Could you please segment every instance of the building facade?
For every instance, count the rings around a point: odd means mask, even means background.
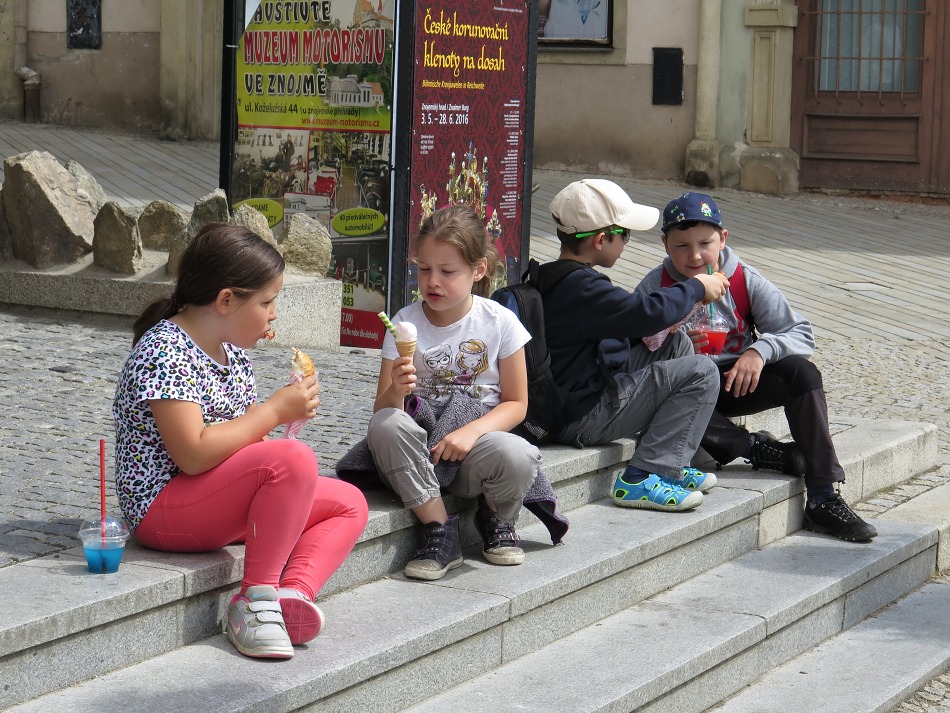
[[[155,131],[170,139],[216,138],[220,123],[220,102],[223,0],[126,0],[119,2],[56,0],[11,0],[0,5],[0,119],[21,119],[30,114],[30,101],[37,103],[35,120],[45,123],[84,127],[102,127],[133,131]],[[16,74],[24,66],[37,75],[39,88],[28,89]],[[87,41],[78,44],[74,38],[85,35]]]
[[[799,187],[946,195],[950,192],[950,56],[941,39],[950,36],[950,4],[940,0],[652,0],[644,2],[612,1],[608,44],[540,40],[536,109],[535,166],[662,177],[682,177],[698,186],[725,186],[778,194],[797,192]],[[671,50],[683,57],[679,72],[680,102],[673,101],[656,87],[671,83],[657,60]]]
[[[540,28],[536,89],[534,167],[606,174],[685,179],[698,186],[723,186],[779,194],[814,188],[950,195],[950,54],[941,41],[950,34],[950,3],[934,0],[539,0]],[[156,131],[169,139],[217,138],[220,119],[220,103],[223,0],[131,0],[108,4],[93,0],[11,0],[0,5],[0,119],[32,119],[54,124]],[[332,0],[354,3],[354,13],[379,16],[383,4],[361,0]],[[98,28],[88,29],[90,10],[100,13]],[[77,37],[94,45],[98,29],[98,47],[75,46]]]

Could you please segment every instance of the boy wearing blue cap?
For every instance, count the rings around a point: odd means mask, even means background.
[[[579,447],[639,436],[639,444],[628,466],[616,479],[611,495],[619,506],[679,511],[697,507],[717,478],[689,467],[716,402],[718,391],[718,371],[708,359],[693,354],[692,344],[683,332],[674,330],[654,352],[645,346],[642,339],[681,322],[698,302],[710,303],[724,295],[728,283],[722,276],[703,274],[643,297],[615,285],[594,267],[612,267],[620,256],[633,230],[646,231],[657,225],[659,210],[634,203],[619,185],[604,179],[585,179],[571,184],[558,193],[550,205],[561,246],[559,260],[540,266],[538,286],[544,300],[545,334],[554,381],[568,393],[564,407],[565,426],[554,438],[561,443]]]
[[[811,324],[791,308],[782,292],[726,245],[727,234],[718,205],[709,195],[689,192],[671,201],[663,212],[662,237],[667,257],[641,281],[635,292],[646,296],[664,285],[682,283],[701,273],[722,272],[730,280],[730,289],[714,303],[729,330],[721,353],[710,355],[720,374],[720,394],[700,445],[721,465],[743,457],[755,468],[773,469],[791,475],[804,475],[807,495],[803,527],[809,531],[830,534],[846,541],[869,542],[878,532],[854,512],[835,489],[835,483],[844,481],[845,474],[837,458],[829,430],[827,407],[820,371],[808,360],[816,347]],[[753,414],[778,406],[783,406],[794,443],[781,443],[766,431],[752,434],[728,418]],[[706,345],[706,336],[691,328],[688,333],[697,352]]]

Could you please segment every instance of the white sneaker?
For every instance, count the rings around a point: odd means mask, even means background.
[[[268,585],[249,586],[244,595],[236,594],[232,599],[227,610],[226,635],[239,652],[249,657],[290,659],[295,654],[281,614],[281,608],[276,589]]]
[[[306,643],[319,636],[324,624],[324,615],[317,605],[305,594],[297,589],[281,587],[277,591],[280,606],[286,629],[292,644],[297,645]]]

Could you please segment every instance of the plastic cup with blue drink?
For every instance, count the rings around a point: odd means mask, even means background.
[[[123,555],[125,544],[130,535],[129,528],[123,519],[106,515],[104,521],[99,517],[85,520],[80,527],[79,534],[83,547],[89,571],[98,574],[113,573],[117,571]]]

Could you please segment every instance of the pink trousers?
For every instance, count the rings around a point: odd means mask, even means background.
[[[313,599],[351,551],[367,523],[367,504],[360,490],[346,482],[318,476],[317,457],[309,446],[297,440],[275,439],[249,445],[214,468],[197,475],[180,474],[172,479],[155,500],[134,533],[144,547],[171,552],[198,552],[214,550],[235,542],[246,542],[245,565],[242,586],[266,585],[295,588]]]

